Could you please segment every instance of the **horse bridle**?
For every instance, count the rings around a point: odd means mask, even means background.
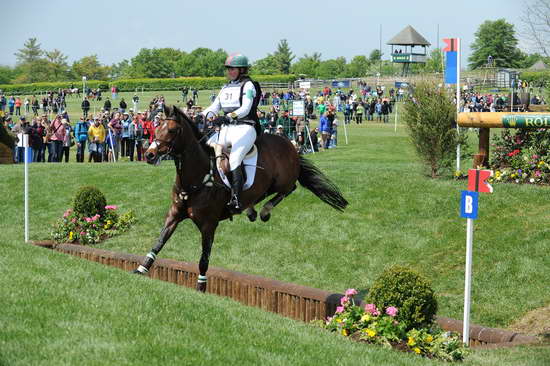
[[[176,123],[178,126],[175,133],[174,138],[170,141],[159,139],[155,137],[152,142],[159,148],[161,143],[169,146],[167,152],[163,153],[163,155],[170,155],[176,158],[176,154],[174,154],[175,146],[176,141],[180,134],[181,134],[182,128],[178,123]],[[163,122],[166,123],[167,119]]]

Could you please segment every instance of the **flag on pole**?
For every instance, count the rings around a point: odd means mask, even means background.
[[[442,40],[448,45],[444,49],[446,61],[445,74],[445,83],[450,84],[457,84],[458,64],[458,43],[456,38],[447,38]]]

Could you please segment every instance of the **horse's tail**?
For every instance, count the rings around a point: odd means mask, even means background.
[[[323,201],[339,211],[343,211],[348,204],[348,202],[342,195],[338,187],[316,167],[313,163],[301,156],[300,157],[300,171],[298,179],[299,183],[313,193]]]

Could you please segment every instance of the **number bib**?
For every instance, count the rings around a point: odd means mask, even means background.
[[[241,84],[237,85],[233,85],[224,87],[221,91],[219,97],[220,102],[221,106],[225,112],[230,112],[235,110],[241,107],[240,98],[241,88]]]

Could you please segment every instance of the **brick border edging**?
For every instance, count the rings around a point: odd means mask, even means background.
[[[210,267],[208,273],[209,283],[207,292],[231,298],[246,305],[258,307],[288,317],[306,322],[317,319],[323,319],[334,314],[336,307],[340,305],[340,299],[343,295],[322,290],[247,274],[216,267]],[[33,242],[34,245],[54,250],[129,271],[134,269],[143,262],[145,257],[132,254],[120,253],[86,246],[71,244],[56,244],[50,241]],[[470,346],[478,348],[496,348],[539,343],[536,337],[496,328],[490,328],[472,324],[470,328]],[[198,267],[196,263],[182,262],[169,259],[158,259],[150,270],[149,277],[158,279],[184,286],[194,288],[196,284],[198,273]],[[436,320],[444,330],[462,333],[462,321],[438,316]]]

